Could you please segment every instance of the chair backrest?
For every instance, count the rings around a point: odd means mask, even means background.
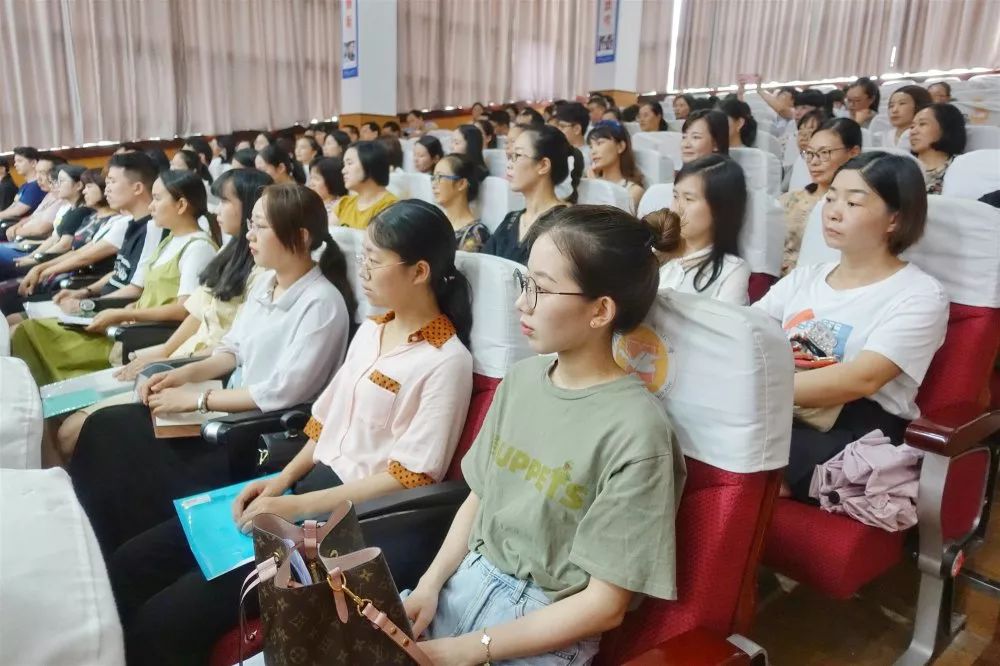
[[[406,171],[396,170],[390,172],[389,178],[389,182],[386,189],[398,199],[403,199],[410,198],[409,189],[409,175]]]
[[[966,125],[967,141],[966,151],[969,152],[981,150],[993,150],[1000,149],[1000,127],[989,125]],[[994,162],[993,167],[994,172],[1000,170],[1000,163]]]
[[[910,151],[895,147],[889,146],[868,146],[862,148],[862,152],[879,152],[879,151],[910,158],[919,163],[919,161]]]
[[[944,287],[951,302],[949,323],[945,341],[936,354],[918,393],[917,402],[923,412],[933,412],[956,404],[971,403],[986,408],[989,381],[1000,339],[1000,210],[981,202],[935,195],[928,197],[928,220],[923,238],[901,256],[935,277]]]
[[[782,176],[781,163],[775,155],[755,148],[732,148],[729,152],[731,158],[741,165],[744,171],[749,190],[764,189],[776,196],[781,192]]]
[[[681,133],[664,131],[665,132],[639,132],[632,136],[633,147],[640,148],[645,148],[655,150],[670,157],[675,165],[681,164],[681,148],[680,146],[682,137]]]
[[[783,156],[784,152],[784,147],[780,141],[768,131],[762,131],[759,127],[753,147],[770,153],[780,160]]]
[[[894,92],[900,88],[909,85],[916,85],[915,81],[911,79],[895,79],[881,84],[879,87],[881,102],[881,104],[887,107],[889,98],[892,94]]]
[[[679,508],[676,527],[678,600],[645,599],[641,611],[628,614],[622,626],[603,637],[600,664],[620,664],[666,639],[700,625],[725,635],[746,629],[752,615],[759,549],[782,467],[787,465],[792,418],[793,364],[788,344],[779,327],[762,312],[696,296],[669,291],[662,292],[641,327],[614,340],[616,361],[644,381],[662,403],[686,458],[688,474]]]
[[[405,174],[408,181],[408,194],[409,198],[418,199],[432,204],[436,204],[433,192],[430,174],[420,173],[409,173]]]
[[[639,123],[632,121],[627,122],[622,123],[631,136],[632,136],[641,131]]]
[[[667,120],[668,131],[677,132],[681,132],[685,121],[676,119]]]
[[[788,191],[795,191],[800,190],[812,182],[807,166],[800,154],[792,165],[791,175],[788,186]]]
[[[889,130],[892,126],[888,118],[880,113],[874,117],[870,121],[868,129],[872,135],[877,135]]]
[[[501,149],[484,149],[483,154],[484,160],[488,169],[489,175],[502,178],[506,178],[506,166],[507,160],[505,151]]]
[[[747,208],[739,239],[740,256],[747,262],[752,273],[761,273],[777,277],[781,275],[786,226],[784,219],[784,210],[780,203],[768,192],[761,190],[748,191]]]
[[[977,150],[957,156],[946,171],[943,183],[942,194],[946,196],[977,200],[987,193],[1000,190],[1000,150]]]
[[[446,478],[461,479],[461,459],[475,440],[500,381],[515,363],[534,354],[520,330],[520,314],[515,305],[520,290],[513,276],[514,268],[526,269],[522,266],[504,258],[476,253],[457,252],[456,265],[471,284],[473,322],[470,347],[473,358],[473,393],[464,428]]]
[[[10,333],[9,324],[5,317],[0,317],[3,320],[0,323],[0,357],[9,356],[10,352]]]
[[[509,183],[506,179],[493,176],[488,176],[481,185],[477,199],[480,219],[492,233],[509,211],[521,209],[525,207],[523,195],[512,191]]]
[[[862,142],[862,149],[870,147],[874,147],[874,140],[872,134],[870,130],[866,128],[861,128]]]
[[[673,183],[675,166],[670,157],[655,150],[644,148],[633,148],[636,163],[646,180],[647,187],[658,183]]]
[[[578,187],[578,203],[582,204],[614,206],[628,212],[632,213],[632,200],[627,190],[622,186],[605,180],[590,178],[582,178]]]
[[[436,129],[426,131],[426,133],[437,138],[441,142],[444,153],[447,154],[451,152],[451,148],[452,130]]]
[[[40,467],[40,457],[43,426],[42,410],[38,387],[24,361],[18,358],[0,355],[0,468],[15,469],[36,469]]]
[[[665,184],[658,184],[649,186],[644,193],[640,201],[637,212],[637,216],[641,218],[651,212],[665,208],[670,208],[673,204],[673,183],[667,183]]]
[[[415,167],[412,143],[408,144],[404,143],[402,147],[403,151],[403,170],[409,173],[413,173],[417,172]]]

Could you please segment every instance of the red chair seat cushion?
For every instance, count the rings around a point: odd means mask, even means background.
[[[839,599],[847,599],[854,595],[860,587],[881,575],[902,559],[905,532],[891,533],[865,525],[850,518],[825,512],[817,507],[782,498],[777,502],[768,532],[763,559],[764,564],[828,596]]]
[[[461,462],[475,440],[480,430],[493,398],[501,380],[480,375],[473,374],[473,389],[465,425],[446,477],[449,480],[462,480]]]
[[[777,281],[778,277],[763,273],[751,273],[748,285],[748,299],[751,304],[761,299]]]

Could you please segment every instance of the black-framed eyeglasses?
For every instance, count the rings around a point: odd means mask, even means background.
[[[835,148],[831,149],[827,148],[821,149],[817,151],[807,150],[803,150],[801,154],[806,164],[808,164],[817,158],[821,163],[826,163],[830,162],[833,153],[843,150],[847,150],[846,146],[841,148]]]
[[[540,288],[537,283],[532,277],[524,275],[519,269],[515,269],[513,275],[525,297],[529,312],[533,312],[537,304],[538,295],[541,294],[574,296],[586,296],[586,294],[579,292],[558,292],[550,291]]]

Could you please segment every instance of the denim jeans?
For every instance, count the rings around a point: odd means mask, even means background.
[[[425,638],[438,638],[456,636],[468,633],[478,633],[522,617],[551,603],[542,590],[532,583],[504,574],[480,554],[470,552],[440,592],[436,616],[426,632]],[[600,636],[595,636],[558,650],[539,656],[492,662],[512,666],[583,666],[592,662],[598,650]]]

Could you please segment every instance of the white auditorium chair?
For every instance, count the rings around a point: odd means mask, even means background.
[[[390,171],[388,186],[386,186],[387,191],[394,195],[398,199],[403,199],[410,198],[409,189],[409,174],[401,170]]]
[[[505,179],[489,175],[481,184],[477,200],[480,218],[483,223],[492,233],[510,211],[523,209],[526,205],[522,194],[511,191],[509,182]]]
[[[649,149],[655,150],[670,157],[675,165],[681,165],[681,150],[680,146],[682,137],[681,133],[677,132],[639,132],[632,136],[632,141],[633,147]]]
[[[43,429],[42,408],[37,385],[24,361],[16,357],[0,356],[0,468],[19,469],[37,469],[40,465],[40,455]],[[0,514],[7,509],[0,508]]]
[[[628,121],[630,122],[624,122],[623,124],[630,135],[633,136],[641,131],[640,127],[638,122]]]
[[[876,146],[870,147],[863,147],[861,152],[884,152],[907,157],[919,162],[915,156],[909,151],[894,147]]]
[[[870,147],[874,147],[874,140],[872,134],[870,130],[866,128],[861,128],[862,142],[862,148]]]
[[[763,189],[775,196],[781,193],[782,171],[779,159],[772,153],[754,148],[733,148],[729,152],[731,158],[743,168],[749,189]]]
[[[415,168],[412,144],[402,144],[403,156],[403,170],[409,173],[413,173],[417,172]]]
[[[793,164],[791,168],[791,173],[787,191],[792,192],[800,190],[812,182],[805,160],[800,155]]]
[[[683,126],[685,121],[681,120],[674,119],[670,120],[667,120],[668,131],[677,132],[682,132]]]
[[[123,634],[103,557],[88,519],[76,498],[70,478],[62,468],[44,469],[0,469],[0,589],[0,662],[13,665],[121,666],[125,664]]]
[[[0,324],[0,357],[9,356],[10,352],[10,332],[9,325],[5,317],[0,316],[1,323]]]
[[[658,151],[646,148],[633,148],[636,164],[645,178],[647,187],[654,184],[673,182],[675,169],[675,165],[670,157]]]
[[[873,137],[880,135],[893,128],[887,116],[881,114],[881,113],[872,118],[867,129],[869,130]]]
[[[966,128],[967,137],[966,152],[982,150],[993,150],[1000,149],[1000,127],[989,125],[967,125]],[[1000,164],[994,164],[994,170],[1000,169]]]
[[[441,143],[444,153],[447,154],[451,152],[451,148],[452,130],[436,129],[432,130],[429,130],[426,134],[436,137]]]
[[[943,183],[942,195],[952,197],[977,200],[987,193],[1000,190],[1000,150],[976,150],[957,156],[946,171]]]
[[[506,167],[507,163],[506,152],[500,149],[484,149],[483,156],[490,176],[506,178]]]
[[[620,185],[601,179],[584,178],[579,182],[577,203],[582,204],[612,206],[632,214],[632,199],[628,191]]]
[[[673,183],[667,183],[665,184],[657,184],[649,186],[644,193],[640,201],[637,212],[637,216],[641,218],[654,211],[666,208],[671,208],[673,204]]]
[[[748,190],[747,206],[742,229],[739,238],[740,255],[749,265],[752,274],[772,276],[775,280],[781,275],[786,227],[783,208],[775,197],[764,190]]]
[[[436,204],[431,184],[430,174],[416,173],[407,174],[409,183],[408,184],[409,198],[418,199],[432,204]]]

